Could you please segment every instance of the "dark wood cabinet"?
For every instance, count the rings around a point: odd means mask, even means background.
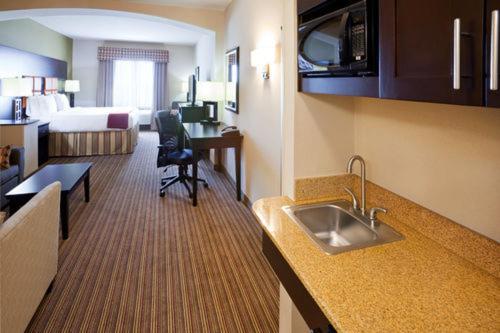
[[[500,0],[486,0],[485,21],[486,32],[485,39],[485,82],[484,82],[486,102],[486,106],[493,107],[500,107],[500,78],[498,74],[498,50],[493,54],[496,55],[496,59],[492,59],[491,47],[492,45],[492,38],[496,39],[496,45],[498,49],[498,30],[496,36],[492,32],[492,22],[494,18],[494,11],[500,11]],[[497,85],[496,89],[491,86],[491,67],[492,61],[496,61],[497,65],[496,67],[497,71],[496,75]],[[500,13],[496,12],[496,21],[500,20]],[[500,29],[499,23],[498,21],[497,28]]]
[[[301,14],[314,7],[324,2],[326,2],[326,0],[298,0],[297,3],[297,8],[298,14]]]
[[[263,230],[262,237],[262,252],[283,286],[287,292],[303,318],[313,333],[335,333],[336,331],[326,317],[319,306],[302,283],[292,268],[288,263],[279,250],[267,234]]]
[[[325,78],[300,78],[299,82],[300,86],[299,88],[301,92],[320,94],[331,94],[348,96],[379,97],[379,77],[337,77],[335,78],[327,77]]]
[[[380,10],[379,40],[380,60],[380,97],[384,98],[468,105],[483,105],[483,2],[476,0],[419,0],[379,0]],[[456,18],[460,19],[460,89],[453,87],[454,52],[454,22]]]
[[[38,125],[38,165],[40,166],[47,162],[49,159],[49,123],[42,123]]]

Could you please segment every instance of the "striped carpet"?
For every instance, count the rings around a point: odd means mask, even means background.
[[[90,161],[94,163],[91,173],[91,202],[85,204],[82,186],[73,194],[70,204],[70,239],[61,242],[59,252],[59,268],[53,291],[45,297],[28,328],[27,332],[278,332],[278,282],[261,253],[260,228],[247,207],[235,200],[235,192],[227,178],[211,170],[207,163],[201,163],[201,174],[210,184],[210,189],[200,188],[198,207],[192,207],[184,189],[180,184],[169,189],[165,198],[160,198],[158,194],[160,171],[155,168],[157,137],[153,132],[141,132],[136,150],[132,155],[51,159],[50,163],[64,163]]]

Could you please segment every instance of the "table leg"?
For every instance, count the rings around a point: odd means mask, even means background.
[[[193,159],[194,161],[192,169],[192,189],[193,191],[192,196],[193,202],[193,206],[197,206],[197,188],[198,184],[197,180],[198,176],[198,157],[199,153],[198,150],[193,148],[192,150],[193,154]]]
[[[242,147],[239,146],[235,147],[235,162],[236,182],[237,200],[241,202],[241,148]]]
[[[216,149],[215,150],[215,154],[214,158],[215,160],[214,166],[214,170],[220,172],[222,171],[222,149],[218,148]]]
[[[90,169],[86,174],[84,178],[84,183],[85,201],[88,203],[90,200]]]
[[[61,193],[60,213],[60,217],[62,232],[63,239],[68,239],[69,235],[68,221],[69,219],[69,208],[68,195],[65,193]]]
[[[25,200],[10,198],[9,201],[9,215],[11,216],[13,215],[26,203]]]

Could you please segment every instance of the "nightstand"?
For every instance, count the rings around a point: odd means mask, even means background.
[[[38,148],[37,131],[39,120],[33,119],[27,119],[18,121],[7,119],[0,119],[0,146],[11,145],[24,147],[25,153],[25,166],[24,177],[26,177],[38,169]]]
[[[38,125],[38,162],[39,166],[40,166],[48,161],[49,157],[49,122],[40,122]]]

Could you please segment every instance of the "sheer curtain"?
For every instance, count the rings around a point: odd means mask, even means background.
[[[153,103],[153,107],[151,116],[150,125],[152,130],[156,130],[156,124],[154,120],[154,116],[156,111],[165,110],[169,109],[168,105],[167,82],[167,72],[168,64],[164,62],[155,62],[154,67],[154,84]]]
[[[96,104],[99,107],[108,107],[113,106],[113,92],[114,70],[114,60],[99,60],[98,75],[98,84]]]
[[[143,110],[152,110],[153,106],[154,88],[154,61],[115,60],[114,62],[113,91],[113,106],[133,106]]]

